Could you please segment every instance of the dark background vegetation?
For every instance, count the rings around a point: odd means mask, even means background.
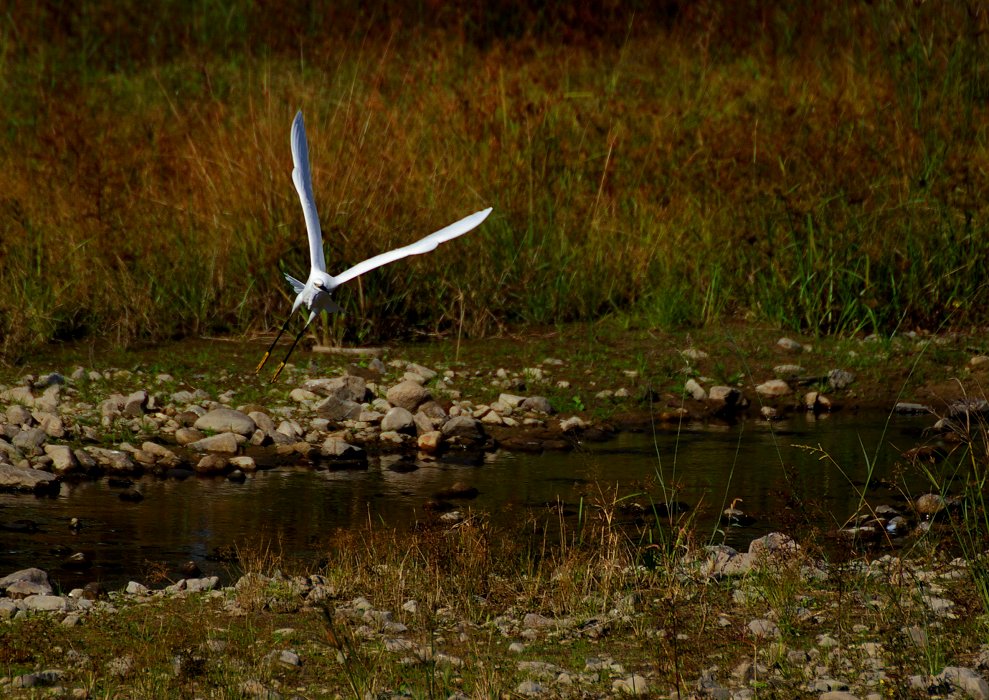
[[[989,74],[986,9],[981,2],[549,2],[159,2],[14,2],[0,12],[0,356],[14,361],[46,342],[105,336],[122,343],[190,334],[261,331],[279,323],[290,302],[280,269],[303,277],[308,263],[303,222],[290,177],[289,125],[296,108],[304,109],[330,272],[416,238],[487,205],[496,212],[480,229],[432,254],[376,271],[338,293],[346,312],[318,330],[325,338],[355,342],[459,330],[476,336],[516,324],[547,324],[626,314],[636,322],[679,327],[743,318],[812,333],[852,333],[985,324],[987,129]]]

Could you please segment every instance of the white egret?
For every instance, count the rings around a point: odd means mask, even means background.
[[[305,331],[320,312],[335,313],[341,309],[331,298],[332,291],[338,286],[371,270],[402,258],[432,251],[441,243],[465,234],[479,225],[492,212],[491,207],[475,213],[411,244],[373,257],[358,264],[335,276],[327,274],[322,244],[322,235],[313,194],[307,142],[301,109],[294,119],[291,132],[291,147],[294,166],[292,177],[302,205],[308,236],[311,264],[308,280],[304,283],[285,273],[285,277],[297,294],[290,314],[256,368],[255,373],[259,373],[297,310],[303,306],[310,313],[305,325],[295,338],[286,355],[274,373],[272,381],[277,378]]]

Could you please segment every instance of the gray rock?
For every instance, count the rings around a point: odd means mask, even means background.
[[[48,412],[42,411],[38,411],[34,416],[40,427],[48,437],[59,439],[65,437],[66,433],[64,422],[58,415]]]
[[[177,443],[182,446],[188,445],[204,438],[205,434],[198,430],[191,428],[183,427],[176,430],[175,437]]]
[[[30,427],[34,420],[30,411],[22,405],[16,404],[12,404],[7,407],[5,414],[7,422],[14,425],[26,427]]]
[[[538,696],[544,692],[544,688],[539,682],[531,680],[527,680],[522,682],[516,687],[515,692],[519,695],[530,697]]]
[[[621,693],[635,695],[647,695],[649,692],[649,687],[645,678],[638,674],[634,674],[623,678],[612,681],[612,690]]]
[[[6,464],[0,464],[0,490],[35,491],[44,491],[56,487],[58,480],[55,475],[38,470],[21,468]]]
[[[777,625],[772,621],[765,619],[754,619],[748,623],[747,628],[752,636],[758,638],[775,638],[780,636],[780,631]]]
[[[803,350],[802,344],[787,337],[781,337],[777,342],[777,346],[786,351],[791,352],[799,352]]]
[[[30,407],[35,405],[35,399],[29,387],[25,386],[18,386],[0,392],[0,401],[7,403],[15,403]]]
[[[547,398],[542,396],[531,396],[524,399],[520,405],[523,410],[539,413],[548,414],[554,413],[554,409]]]
[[[57,473],[62,474],[70,472],[79,469],[79,464],[70,447],[66,445],[58,445],[50,444],[45,446],[45,452],[52,460],[52,467]]]
[[[399,406],[395,406],[388,411],[381,422],[381,431],[413,432],[416,424],[412,413],[408,410]]]
[[[399,383],[389,389],[386,394],[387,400],[394,406],[399,406],[411,412],[415,411],[419,405],[431,399],[429,391],[419,384],[415,382],[406,380]]]
[[[972,698],[976,700],[989,700],[989,685],[983,677],[970,668],[950,666],[944,668],[940,675],[940,677],[950,682],[953,686],[957,686],[963,690]]]
[[[742,394],[737,388],[720,385],[711,387],[708,393],[708,396],[711,403],[715,404],[719,404],[729,408],[742,404]]]
[[[182,463],[180,458],[173,451],[166,447],[150,441],[145,441],[142,445],[142,450],[153,456],[155,463],[167,468],[177,467]]]
[[[587,427],[587,423],[579,416],[571,416],[571,417],[560,420],[559,424],[561,432],[578,431]]]
[[[819,700],[859,700],[857,696],[849,692],[842,690],[833,690],[822,693],[819,697]]]
[[[946,504],[945,500],[940,494],[928,493],[918,497],[915,503],[915,507],[918,513],[923,516],[930,516],[936,514],[945,508]]]
[[[363,407],[358,403],[351,400],[343,399],[331,395],[315,405],[314,408],[317,416],[331,421],[356,420],[360,415]]]
[[[360,404],[366,400],[368,394],[366,382],[363,378],[351,375],[343,375],[339,377],[312,379],[305,382],[303,388],[320,396],[333,397],[342,401],[347,401]]]
[[[684,392],[696,401],[704,401],[707,397],[707,392],[695,379],[691,378],[684,383]]]
[[[206,454],[197,463],[194,468],[197,473],[209,475],[221,474],[228,470],[229,462],[227,458],[219,454]]]
[[[49,594],[53,591],[47,573],[39,568],[32,567],[25,569],[19,570],[0,578],[0,591],[5,591],[12,585],[19,582],[28,583],[39,588],[36,593]]]
[[[26,609],[33,611],[45,611],[49,612],[56,611],[65,611],[67,608],[67,600],[61,596],[51,595],[32,595],[23,599],[23,603]]]
[[[759,395],[767,397],[778,397],[790,394],[792,390],[787,382],[780,379],[774,379],[765,382],[755,387],[755,390]]]
[[[480,422],[469,416],[455,416],[446,421],[441,428],[441,432],[444,438],[449,441],[470,442],[479,441],[484,439],[485,435],[484,429]]]
[[[149,593],[149,589],[141,583],[134,581],[129,581],[126,587],[126,593],[133,595],[146,595]]]
[[[6,595],[12,599],[22,599],[29,596],[42,595],[48,595],[52,593],[51,586],[46,584],[40,584],[25,580],[15,582],[9,585],[6,589]]]
[[[420,409],[413,417],[414,426],[417,433],[422,434],[433,432],[437,426],[441,426],[446,419],[443,419],[436,422]],[[406,410],[396,407],[389,410],[402,411]],[[382,423],[382,429],[384,430],[384,423]]]
[[[429,381],[437,376],[437,372],[431,369],[416,363],[409,363],[406,367],[406,371],[413,372],[421,377],[426,381]]]
[[[124,399],[122,411],[125,415],[133,417],[139,417],[143,415],[149,402],[149,394],[144,390],[138,390],[129,395]]]
[[[247,414],[254,422],[257,428],[267,433],[274,432],[276,428],[274,421],[268,414],[260,411],[252,411]]]
[[[16,463],[24,459],[23,453],[18,449],[4,439],[0,438],[0,457],[5,457],[8,461]]]
[[[34,427],[20,431],[12,440],[12,445],[25,454],[32,455],[41,454],[41,447],[47,439],[47,435],[44,430],[38,427]]]
[[[830,387],[835,390],[845,389],[853,383],[855,379],[855,375],[845,370],[839,369],[831,369],[828,374],[828,382]]]
[[[776,555],[795,552],[800,549],[799,545],[791,538],[784,534],[776,532],[772,532],[762,537],[755,539],[750,543],[748,551],[751,555],[758,557],[764,557],[768,555]]]
[[[233,433],[244,436],[249,436],[254,432],[257,426],[252,418],[242,412],[228,408],[217,408],[210,411],[196,421],[193,427],[199,430],[221,433]]]
[[[240,443],[247,441],[241,435],[230,432],[225,432],[217,435],[210,436],[189,444],[188,447],[199,452],[212,452],[228,454],[235,454],[238,452]]]
[[[228,461],[231,466],[246,472],[256,472],[257,466],[254,458],[250,456],[237,456],[235,457],[231,457]]]
[[[136,471],[136,467],[130,456],[126,452],[98,447],[86,447],[85,449],[95,460],[99,466],[112,472],[117,473],[130,473]]]
[[[352,445],[340,438],[336,437],[328,437],[321,446],[320,451],[320,455],[325,458],[348,460],[361,460],[366,459],[366,454],[362,448]]]

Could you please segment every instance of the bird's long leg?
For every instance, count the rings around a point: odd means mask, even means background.
[[[286,364],[291,354],[299,341],[313,321],[316,316],[314,312],[304,326],[296,336],[284,358],[279,365],[271,378],[271,382],[275,381]]]
[[[255,374],[259,373],[266,363],[270,356],[272,351],[290,323],[293,314],[290,314],[283,324],[280,330],[257,366],[255,370]]]

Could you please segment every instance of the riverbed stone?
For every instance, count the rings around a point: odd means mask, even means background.
[[[25,407],[19,404],[12,404],[7,407],[5,414],[7,422],[14,425],[25,427],[30,427],[33,423],[34,419],[31,412]]]
[[[524,399],[520,405],[523,410],[545,414],[553,414],[554,410],[549,400],[543,396],[531,396]]]
[[[310,379],[303,383],[303,388],[320,396],[333,397],[342,401],[347,401],[360,404],[366,400],[368,391],[366,381],[360,377],[348,374],[335,377]]]
[[[45,595],[39,594],[25,597],[22,602],[26,609],[33,611],[49,612],[60,611],[65,611],[68,606],[68,601],[61,596],[53,595]]]
[[[254,421],[256,428],[267,433],[273,432],[276,428],[274,421],[266,412],[254,410],[246,414]]]
[[[405,380],[388,389],[386,396],[387,400],[394,406],[400,407],[412,412],[416,410],[419,405],[431,399],[430,392],[423,386],[413,381]]]
[[[612,690],[620,693],[632,695],[648,695],[650,691],[648,683],[644,677],[638,674],[634,674],[623,678],[617,679],[612,682]]]
[[[85,450],[95,459],[97,464],[107,470],[114,473],[125,474],[136,471],[137,469],[130,455],[122,450],[111,450],[104,447],[86,447]]]
[[[945,500],[940,494],[928,493],[918,497],[915,502],[915,507],[918,513],[922,516],[928,517],[936,514],[945,508]]]
[[[49,444],[45,446],[45,452],[52,460],[52,467],[57,473],[61,474],[73,471],[79,468],[79,464],[70,447],[66,445]]]
[[[442,436],[448,440],[458,442],[471,442],[483,440],[485,436],[485,432],[483,427],[480,422],[469,416],[455,416],[446,421],[441,428]]]
[[[188,447],[199,452],[212,452],[230,454],[236,454],[239,449],[240,442],[246,442],[245,438],[238,434],[231,432],[226,432],[216,435],[210,436],[189,444]]]
[[[347,420],[355,420],[360,416],[362,409],[361,404],[351,400],[341,398],[334,395],[330,395],[315,405],[314,408],[316,415],[325,419],[336,422]]]
[[[989,683],[975,671],[965,667],[949,666],[944,668],[939,676],[953,685],[960,688],[967,693],[969,697],[975,700],[989,700]]]
[[[206,454],[198,461],[194,468],[197,473],[208,475],[212,475],[221,474],[227,471],[229,462],[227,458],[219,454]]]
[[[56,414],[45,411],[35,411],[33,417],[37,421],[38,425],[45,433],[49,437],[57,439],[65,438],[66,433],[65,424],[61,417]]]
[[[186,446],[198,441],[206,437],[204,432],[191,428],[183,427],[176,430],[174,436],[177,443],[182,446]]]
[[[295,388],[290,392],[289,397],[293,402],[302,403],[316,400],[320,397],[312,391],[300,388]]]
[[[42,450],[41,448],[47,439],[47,436],[44,430],[38,427],[33,427],[21,431],[11,440],[13,446],[17,448],[23,453],[29,455],[34,455],[41,454]]]
[[[855,379],[855,375],[852,373],[842,369],[833,369],[828,372],[828,383],[831,388],[835,390],[841,390],[846,388],[852,384]]]
[[[792,390],[786,381],[779,379],[772,379],[755,386],[755,391],[760,395],[766,397],[780,397],[790,394]]]
[[[9,587],[17,583],[27,583],[37,587],[36,593],[48,594],[53,591],[47,572],[39,568],[31,567],[13,572],[0,578],[0,591],[8,591]]]
[[[135,391],[123,399],[122,412],[126,415],[132,417],[139,417],[143,415],[149,403],[150,397],[144,389]]]
[[[695,379],[691,378],[684,383],[684,392],[693,399],[699,401],[704,401],[707,397],[707,392]]]
[[[244,472],[253,472],[257,470],[257,465],[255,459],[250,456],[245,455],[241,456],[230,457],[228,460],[229,465]]]
[[[0,490],[29,491],[44,491],[57,487],[58,478],[54,475],[47,472],[5,464],[0,464]]]
[[[414,432],[416,425],[414,417],[410,411],[400,406],[394,406],[385,415],[381,421],[381,431]]]
[[[338,437],[330,436],[324,441],[320,449],[319,453],[321,457],[325,458],[347,460],[362,460],[366,459],[366,455],[363,449],[349,443]]]
[[[433,430],[420,434],[417,441],[418,450],[428,453],[434,453],[439,450],[442,440],[442,432]]]
[[[145,441],[142,445],[141,450],[151,455],[154,459],[155,463],[167,468],[178,467],[183,461],[170,449],[162,445],[149,441]]]
[[[247,415],[234,409],[226,408],[217,408],[210,411],[196,421],[194,427],[199,430],[221,433],[233,433],[244,436],[249,436],[255,431],[256,427],[254,420]]]

